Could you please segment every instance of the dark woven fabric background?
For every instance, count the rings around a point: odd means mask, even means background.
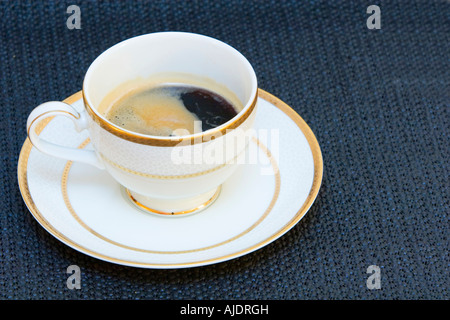
[[[0,188],[3,192],[0,202],[0,299],[448,299],[449,279],[449,186],[450,28],[450,3],[446,1],[420,0],[408,1],[233,1],[77,1],[0,1],[0,178]],[[312,128],[321,146],[324,162],[324,179],[318,198],[304,219],[283,237],[260,250],[237,259],[209,266],[177,270],[150,270],[120,266],[91,258],[64,245],[47,233],[32,217],[22,200],[17,181],[17,162],[20,149],[26,137],[26,118],[34,107],[47,100],[61,100],[80,90],[84,74],[91,62],[104,50],[122,40],[141,34],[166,30],[196,32],[214,37],[230,44],[243,53],[252,63],[259,79],[259,86],[277,96],[295,109]],[[366,8],[373,3],[381,7],[381,30],[368,30]],[[73,3],[81,8],[81,30],[68,30],[66,8]],[[81,268],[81,290],[68,290],[66,268],[73,263]],[[381,290],[369,290],[366,285],[367,269],[371,264],[381,267]]]

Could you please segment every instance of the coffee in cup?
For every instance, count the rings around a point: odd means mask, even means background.
[[[190,81],[181,81],[179,75],[164,75],[164,81],[156,79],[138,80],[134,81],[135,87],[125,92],[121,86],[105,98],[102,107],[105,118],[112,123],[124,129],[141,134],[159,136],[172,136],[192,134],[212,129],[227,122],[237,115],[242,110],[243,105],[231,91],[225,87],[217,88],[220,86],[209,79],[201,79],[204,81],[193,81],[195,75],[184,75]]]

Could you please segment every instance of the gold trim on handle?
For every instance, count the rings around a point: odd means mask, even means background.
[[[49,117],[48,114],[55,113],[64,113],[71,116],[77,120],[81,119],[80,118],[80,116],[77,116],[67,111],[61,110],[53,110],[51,111],[47,111],[40,114],[33,119],[27,129],[27,135],[29,138],[30,134],[30,130],[33,125],[36,121],[42,121],[47,118]],[[50,116],[52,118],[58,115],[52,115],[54,116]]]

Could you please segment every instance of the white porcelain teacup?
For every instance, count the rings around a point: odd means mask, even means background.
[[[79,114],[71,105],[55,101],[43,103],[32,111],[27,122],[28,138],[38,150],[55,157],[91,164],[100,169],[106,169],[113,178],[124,187],[130,199],[139,207],[158,214],[177,215],[196,212],[212,203],[219,193],[220,187],[234,171],[240,162],[235,160],[247,149],[248,138],[246,131],[251,129],[256,111],[258,87],[255,72],[246,58],[232,47],[218,40],[202,35],[180,32],[163,32],[139,36],[120,42],[104,52],[91,64],[85,76],[82,89],[85,110]],[[188,135],[176,136],[151,136],[130,131],[111,123],[99,109],[108,94],[121,88],[125,89],[138,79],[153,79],[172,75],[189,81],[193,79],[206,79],[233,92],[242,104],[243,108],[234,118],[216,128]],[[72,119],[78,132],[87,128],[94,151],[56,145],[39,137],[34,129],[41,120],[51,116],[65,116]]]

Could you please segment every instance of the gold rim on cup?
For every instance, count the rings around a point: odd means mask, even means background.
[[[179,145],[192,145],[209,141],[224,135],[231,130],[238,128],[252,113],[256,107],[258,96],[258,89],[249,107],[245,108],[232,119],[222,125],[212,129],[205,131],[201,133],[177,137],[160,137],[140,134],[125,130],[118,126],[117,126],[103,118],[97,113],[93,109],[88,102],[83,89],[82,93],[85,109],[92,119],[103,129],[113,134],[122,139],[136,143],[153,146],[166,147],[171,147]]]

